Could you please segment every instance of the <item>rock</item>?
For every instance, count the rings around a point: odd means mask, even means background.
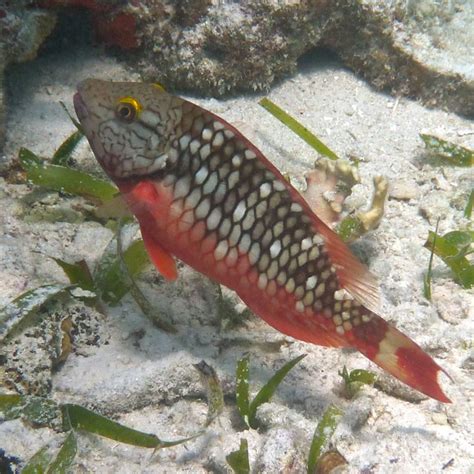
[[[43,10],[25,9],[27,1],[19,1],[15,7],[0,9],[0,64],[4,66],[34,58],[39,47],[55,26],[56,16],[52,11],[60,7],[74,7],[71,14],[79,14],[77,7],[89,8],[96,38],[107,45],[117,47],[128,53],[126,57],[146,80],[162,82],[172,89],[188,90],[206,95],[222,96],[240,91],[267,90],[276,81],[295,72],[300,58],[317,47],[328,47],[335,51],[347,65],[369,80],[374,86],[392,93],[422,99],[427,105],[445,108],[467,115],[474,114],[474,69],[471,63],[474,47],[474,5],[468,2],[462,4],[401,1],[395,2],[356,0],[293,2],[285,4],[263,1],[218,3],[207,0],[137,0],[130,2],[103,0],[43,0],[38,3]],[[4,106],[0,90],[0,150],[4,139]],[[0,65],[0,81],[3,74]]]
[[[420,191],[415,181],[411,181],[397,179],[390,182],[389,193],[389,197],[392,199],[407,201],[414,199],[419,199]]]
[[[0,5],[0,151],[2,150],[5,139],[5,107],[4,80],[5,70],[8,65],[12,63],[18,63],[31,60],[35,58],[39,48],[52,31],[56,22],[56,14],[52,12],[43,11],[25,8],[31,2],[22,0],[18,0],[12,8],[8,10]]]

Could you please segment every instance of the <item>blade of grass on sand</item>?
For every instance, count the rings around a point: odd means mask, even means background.
[[[469,219],[472,217],[472,212],[474,204],[474,189],[470,194],[466,207],[464,211],[464,216]]]
[[[116,239],[113,238],[105,250],[93,275],[97,290],[100,294],[101,298],[107,303],[112,305],[117,304],[120,300],[130,289],[130,281],[127,277],[123,275],[122,269],[121,260],[116,251],[117,247]],[[128,269],[129,274],[133,276],[142,271],[150,262],[142,240],[135,240],[123,253],[123,259]]]
[[[238,361],[236,369],[236,401],[238,410],[242,418],[248,427],[249,403],[249,356],[245,356]]]
[[[432,135],[424,134],[420,134],[420,136],[423,140],[428,151],[436,157],[444,160],[452,165],[459,166],[469,167],[474,165],[474,151],[444,140]]]
[[[436,241],[439,224],[440,220],[439,217],[436,224],[435,231],[433,245],[431,249],[427,272],[423,278],[423,291],[425,298],[429,301],[431,301],[432,295],[431,287],[432,273],[432,268],[434,252],[434,249],[436,245]]]
[[[361,369],[354,369],[349,373],[345,365],[342,370],[337,373],[343,378],[344,383],[345,395],[350,399],[352,398],[359,392],[363,385],[372,385],[375,381],[375,374],[369,371]]]
[[[46,471],[46,474],[66,474],[73,462],[77,452],[77,442],[75,433],[72,430],[67,436],[64,441],[61,447],[54,460],[51,462]]]
[[[224,408],[224,397],[220,382],[216,372],[213,367],[208,364],[203,360],[200,363],[192,365],[199,371],[202,384],[204,385],[206,392],[208,407],[208,412],[206,422],[206,426],[210,425],[212,421],[220,415]]]
[[[277,371],[261,389],[249,405],[249,411],[248,418],[250,427],[257,429],[256,414],[257,410],[260,405],[269,401],[280,384],[291,369],[307,355],[303,354],[290,361]]]
[[[48,451],[48,446],[44,446],[35,453],[24,467],[21,472],[23,474],[40,474],[45,473],[52,456]]]
[[[316,471],[316,465],[322,453],[323,448],[333,434],[339,420],[342,415],[342,411],[338,408],[332,405],[330,405],[325,412],[321,420],[316,427],[310,449],[307,466],[307,474],[314,474]]]
[[[259,101],[259,104],[295,133],[316,151],[321,154],[333,160],[337,160],[339,157],[304,126],[267,98],[264,98]]]
[[[28,291],[20,295],[4,307],[0,309],[0,341],[6,343],[25,329],[39,322],[41,307],[50,300],[67,294],[67,290],[72,287],[69,285],[64,285],[54,284],[52,285],[45,285]]]
[[[248,451],[248,443],[246,439],[240,439],[240,445],[239,450],[231,452],[226,458],[227,461],[233,470],[235,474],[250,474],[250,469]]]
[[[68,116],[71,121],[75,126],[77,130],[83,134],[84,134],[81,124],[72,116],[66,106],[63,101],[59,101],[59,103],[65,112]]]
[[[59,147],[54,154],[52,158],[51,163],[55,165],[67,166],[69,160],[72,154],[84,136],[78,129],[68,137]]]
[[[70,283],[78,286],[85,290],[94,291],[94,284],[90,270],[85,260],[82,259],[72,264],[58,258],[51,257],[63,270],[69,279]]]
[[[423,246],[433,251],[453,272],[461,284],[465,288],[470,288],[474,286],[474,266],[465,256],[472,252],[471,246],[473,240],[473,233],[466,231],[454,231],[439,237],[436,233],[430,231],[427,240]]]
[[[164,441],[159,439],[156,435],[142,432],[127,427],[78,405],[72,404],[64,404],[62,407],[64,430],[75,429],[82,430],[100,435],[113,440],[136,446],[159,449],[178,445],[193,439],[200,435],[201,433],[191,437],[174,441]]]
[[[15,394],[0,394],[0,412],[4,412],[10,409],[23,403],[23,397],[19,395]]]
[[[109,182],[96,178],[86,173],[66,167],[46,163],[42,161],[37,157],[33,159],[34,154],[25,148],[21,148],[19,154],[19,159],[22,166],[26,172],[28,178],[33,184],[57,191],[97,199],[103,202],[110,200],[118,193],[118,189]]]

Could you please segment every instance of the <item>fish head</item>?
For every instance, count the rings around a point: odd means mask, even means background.
[[[155,84],[124,82],[112,82],[93,79],[87,79],[79,84],[74,99],[74,107],[85,134],[98,161],[109,176],[115,181],[136,177],[151,175],[161,170],[166,166],[168,158],[169,138],[175,126],[181,119],[181,109],[175,98],[166,93],[161,87]]]

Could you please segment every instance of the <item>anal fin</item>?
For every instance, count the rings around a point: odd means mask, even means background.
[[[317,230],[324,238],[327,250],[331,259],[332,264],[335,266],[337,275],[341,286],[345,289],[358,301],[370,311],[377,312],[379,308],[379,290],[376,278],[365,265],[356,258],[341,238],[325,225],[324,223],[320,222]]]

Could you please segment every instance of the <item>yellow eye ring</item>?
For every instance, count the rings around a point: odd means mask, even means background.
[[[115,111],[116,117],[120,120],[124,122],[131,123],[138,115],[142,109],[141,105],[137,100],[132,97],[124,97],[119,100]]]

